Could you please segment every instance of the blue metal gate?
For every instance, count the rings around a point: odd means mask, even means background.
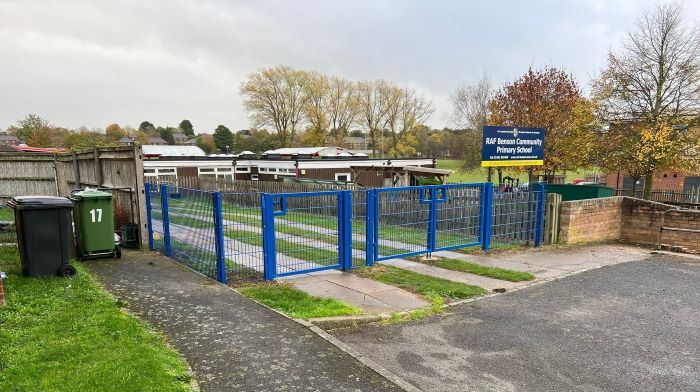
[[[278,277],[338,268],[351,269],[351,246],[352,238],[350,234],[351,194],[348,190],[315,192],[272,194],[262,194],[263,239],[265,264],[265,278],[269,280]]]
[[[486,184],[452,184],[448,185],[375,189],[368,191],[372,193],[368,198],[368,228],[371,233],[368,237],[368,265],[372,265],[374,261],[380,261],[463,247],[483,245],[483,231],[487,200],[487,192],[492,189]],[[380,256],[379,247],[385,248]]]

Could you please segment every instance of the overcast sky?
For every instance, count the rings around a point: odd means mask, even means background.
[[[436,111],[429,123],[433,127],[447,126],[450,93],[460,81],[471,82],[487,71],[499,85],[519,77],[530,66],[554,65],[573,73],[585,91],[591,78],[602,68],[608,48],[614,48],[642,11],[656,4],[648,0],[456,1],[358,0],[280,1],[181,1],[169,0],[61,1],[0,0],[0,129],[4,129],[29,113],[36,113],[63,127],[104,127],[112,122],[136,127],[144,119],[161,126],[176,126],[184,117],[191,120],[197,132],[211,132],[215,126],[222,123],[234,130],[249,128],[249,122],[243,110],[238,90],[246,75],[259,68],[281,64],[340,75],[353,80],[382,78],[420,90],[435,103]],[[697,23],[700,19],[700,0],[684,1],[687,20]]]

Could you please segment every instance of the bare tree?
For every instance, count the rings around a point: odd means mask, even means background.
[[[332,136],[338,144],[347,136],[350,127],[355,121],[358,115],[358,93],[355,84],[351,81],[335,76],[329,78],[330,100],[328,110],[328,115]]]
[[[376,154],[379,133],[386,120],[387,106],[387,96],[386,91],[388,91],[390,84],[384,80],[376,80],[374,81],[362,81],[357,83],[358,99],[358,112],[364,126],[366,126],[369,133],[372,146],[373,155]]]
[[[315,72],[306,72],[303,85],[303,91],[305,95],[303,110],[306,121],[307,120],[309,127],[304,135],[305,143],[314,146],[325,145],[330,125],[331,95],[331,89],[328,76]]]
[[[631,123],[641,125],[638,129],[648,135],[638,138],[641,144],[624,143],[619,148],[630,148],[639,151],[647,151],[641,159],[645,160],[644,187],[645,197],[651,193],[654,171],[661,170],[677,162],[676,152],[685,148],[678,148],[678,143],[685,144],[694,142],[688,139],[687,127],[697,125],[700,109],[700,32],[696,26],[690,27],[683,21],[683,11],[680,3],[672,3],[657,6],[653,12],[644,14],[623,42],[621,50],[617,53],[609,53],[607,66],[598,79],[593,82],[592,89],[594,95],[600,103],[600,117],[613,127]],[[663,136],[658,130],[665,130]]]
[[[244,106],[255,126],[260,127],[271,125],[276,129],[281,147],[286,147],[296,135],[297,127],[302,119],[302,112],[306,97],[304,93],[304,84],[305,72],[296,70],[288,66],[279,66],[272,68],[262,69],[247,76],[247,80],[240,85],[240,92],[244,99]]]
[[[460,84],[450,96],[452,108],[451,121],[455,127],[464,129],[460,136],[465,147],[463,166],[466,170],[472,170],[481,166],[481,147],[483,126],[487,124],[490,116],[490,105],[495,93],[492,82],[488,75],[484,73],[481,78],[472,84]]]
[[[452,107],[451,121],[455,127],[460,128],[476,130],[480,130],[487,122],[490,114],[489,107],[491,101],[494,96],[494,90],[492,82],[488,75],[484,73],[479,80],[472,84],[460,84],[450,96],[450,100]]]

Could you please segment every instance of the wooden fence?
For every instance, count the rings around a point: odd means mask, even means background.
[[[72,153],[49,154],[12,152],[0,154],[0,202],[16,196],[34,195],[47,196],[69,196],[73,190],[89,187],[104,188],[114,196],[115,227],[118,231],[123,223],[131,222],[139,225],[143,243],[147,243],[142,155],[140,147],[110,147]]]
[[[27,195],[58,196],[59,192],[56,176],[56,168],[55,163],[56,155],[44,153],[34,153],[30,154],[26,153],[15,152],[3,153],[0,153],[0,202],[5,202],[14,196]]]
[[[668,190],[652,190],[650,200],[658,202],[680,204],[700,204],[700,187],[693,187],[686,191]],[[633,191],[629,189],[616,189],[615,194],[617,196],[626,196],[644,199],[644,194],[643,190],[639,190]]]

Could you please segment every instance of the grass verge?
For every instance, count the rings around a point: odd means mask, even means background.
[[[121,310],[122,302],[117,301],[100,287],[96,281],[80,263],[76,263],[77,275],[71,279],[59,278],[25,278],[21,274],[16,247],[0,247],[0,269],[8,273],[8,278],[3,282],[7,303],[0,310],[0,391],[17,391],[191,391],[190,377],[185,363],[177,353],[166,345],[164,337],[152,330],[143,322]]]
[[[260,284],[245,286],[238,288],[239,292],[248,297],[256,300],[272,308],[283,312],[294,318],[310,318],[355,315],[361,314],[361,310],[343,302],[333,299],[313,296],[305,293],[288,285],[269,283],[262,283]]]
[[[446,301],[464,299],[485,294],[486,290],[481,287],[448,280],[431,276],[425,275],[391,266],[383,265],[378,267],[359,269],[355,271],[360,276],[372,279],[410,291],[421,295],[432,301],[437,296]]]
[[[516,251],[525,249],[530,248],[524,244],[493,244],[489,250],[490,251],[484,252],[479,246],[460,248],[452,249],[452,251],[464,254],[484,254],[501,252]]]
[[[501,268],[481,265],[473,262],[463,260],[446,258],[437,258],[435,257],[431,259],[416,258],[419,262],[441,268],[456,271],[469,273],[496,279],[515,282],[534,280],[535,276],[529,273]]]

